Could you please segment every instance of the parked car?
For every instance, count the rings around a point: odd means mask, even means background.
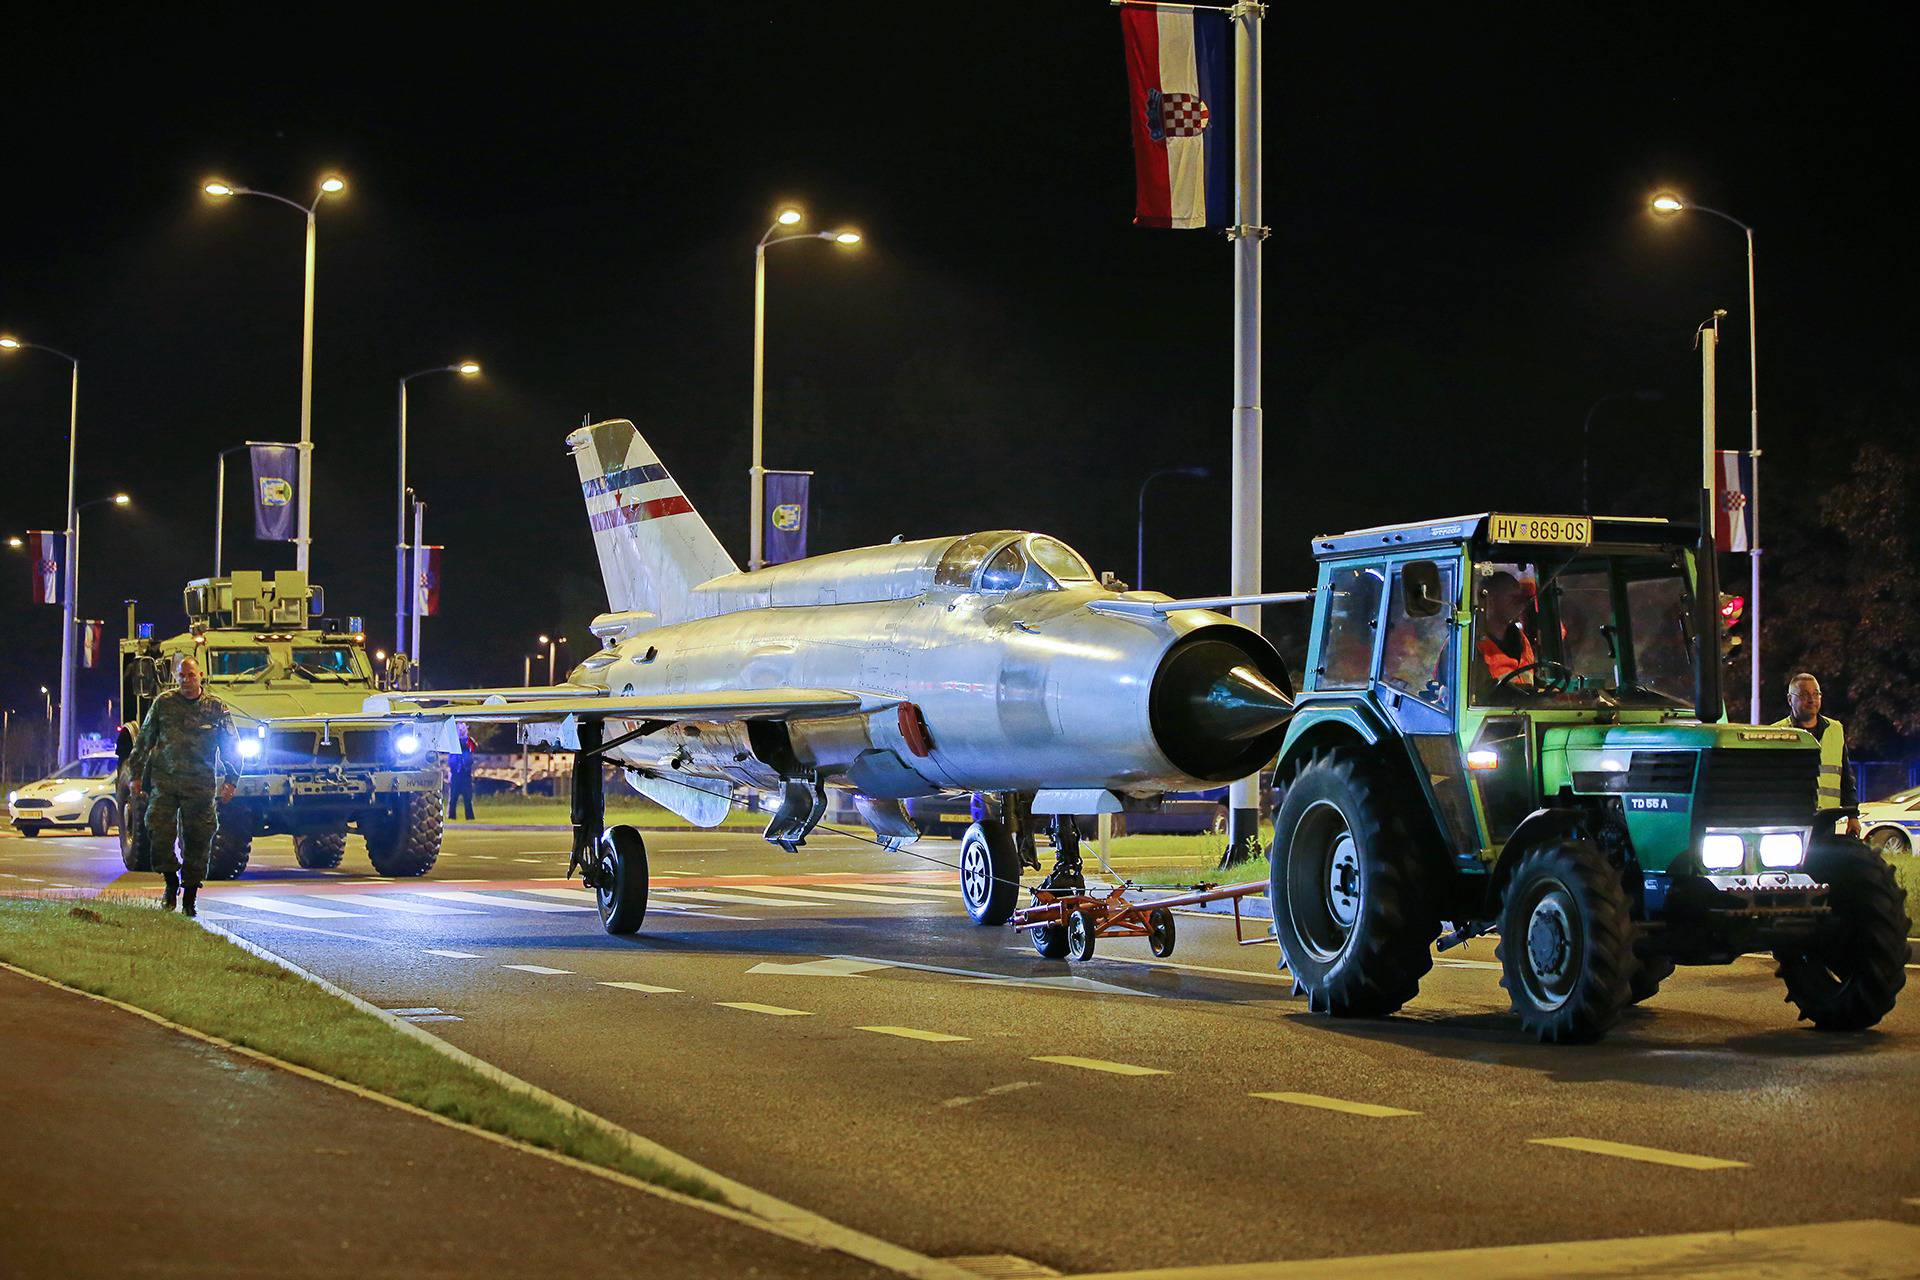
[[[1884,856],[1911,855],[1920,839],[1920,787],[1915,787],[1877,801],[1859,805],[1862,835],[1869,845]]]
[[[95,755],[76,760],[49,776],[8,793],[9,820],[24,836],[35,837],[48,828],[87,829],[95,836],[105,836],[118,825],[118,808],[114,792],[117,759],[111,755]]]

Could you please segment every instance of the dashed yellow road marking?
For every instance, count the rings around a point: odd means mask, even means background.
[[[1749,1167],[1747,1162],[1731,1160],[1582,1137],[1529,1138],[1529,1143],[1641,1161],[1694,1170],[1711,1170]]]
[[[1284,1103],[1374,1118],[1381,1118],[1420,1115],[1420,1112],[1387,1106],[1352,1101],[1315,1094],[1283,1091],[1271,1092],[1254,1092],[1250,1096]]]
[[[1172,1074],[1165,1070],[1123,1063],[1066,1055],[1037,1055],[1031,1060],[1126,1076],[1144,1076]]]
[[[811,1012],[750,1002],[714,1002],[722,1007],[777,1016],[811,1016]]]
[[[942,1043],[969,1041],[970,1037],[955,1035],[899,1026],[860,1026],[859,1030],[921,1041]]]
[[[681,989],[658,986],[635,982],[621,981],[600,981],[598,985],[649,994],[681,993]]]

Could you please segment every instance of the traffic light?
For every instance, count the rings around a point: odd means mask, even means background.
[[[1721,591],[1719,598],[1719,612],[1722,623],[1721,642],[1721,654],[1724,663],[1732,664],[1739,655],[1739,650],[1743,642],[1742,637],[1734,632],[1743,617],[1745,601],[1744,596]]]

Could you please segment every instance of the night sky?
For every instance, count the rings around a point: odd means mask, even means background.
[[[293,209],[199,194],[210,175],[303,200],[330,169],[351,185],[321,206],[314,406],[314,569],[335,614],[366,614],[373,644],[391,644],[396,377],[471,355],[487,373],[412,384],[413,481],[429,503],[429,541],[447,544],[443,615],[426,622],[425,658],[435,685],[517,682],[536,632],[564,631],[577,658],[603,597],[564,435],[586,417],[632,417],[736,558],[745,561],[753,245],[783,199],[803,203],[815,228],[859,227],[864,246],[785,245],[769,257],[767,465],[816,469],[815,550],[997,526],[1046,529],[1132,580],[1137,484],[1159,465],[1209,465],[1217,479],[1159,481],[1149,508],[1146,585],[1183,595],[1227,588],[1231,250],[1218,233],[1135,230],[1119,18],[1099,0],[944,6],[821,3],[634,6],[617,22],[529,10],[325,7],[301,27],[259,6],[13,13],[4,44],[8,197],[0,206],[0,329],[80,358],[79,498],[131,490],[135,508],[87,513],[80,607],[119,639],[124,598],[171,632],[185,580],[211,571],[215,453],[245,439],[297,439],[302,223]],[[1668,184],[1758,228],[1764,503],[1806,502],[1854,422],[1910,449],[1912,246],[1911,70],[1884,8],[1660,6],[1271,8],[1266,28],[1266,587],[1308,586],[1310,534],[1472,510],[1576,508],[1583,416],[1598,396],[1646,388],[1665,400],[1609,404],[1596,419],[1596,508],[1688,517],[1698,461],[1696,325],[1725,306],[1721,430],[1746,433],[1745,262],[1738,230],[1698,214],[1655,224],[1643,202]],[[59,527],[65,480],[66,366],[37,352],[0,356],[0,526]],[[0,705],[33,708],[57,676],[58,610],[27,605],[27,564],[0,558]],[[253,542],[241,485],[229,486],[228,567],[291,567],[291,545]],[[101,726],[112,666],[83,677],[80,728]]]

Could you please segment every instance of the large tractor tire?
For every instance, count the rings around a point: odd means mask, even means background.
[[[144,798],[136,798],[123,795],[120,800],[119,823],[119,844],[124,867],[130,872],[151,872],[154,867],[144,819]]]
[[[1670,957],[1650,954],[1636,954],[1637,964],[1630,982],[1629,1004],[1637,1005],[1653,997],[1659,990],[1662,984],[1675,970],[1675,963]]]
[[[1398,1010],[1416,995],[1422,978],[1432,967],[1431,945],[1440,929],[1430,885],[1430,869],[1396,809],[1392,783],[1374,762],[1358,751],[1341,749],[1312,757],[1294,776],[1276,819],[1270,871],[1270,893],[1276,934],[1286,966],[1315,1011],[1341,1016],[1385,1016]]]
[[[621,824],[606,831],[602,838],[602,882],[596,888],[597,903],[604,930],[611,935],[628,935],[637,931],[644,919],[649,893],[649,868],[644,842],[638,829]]]
[[[305,869],[330,869],[338,867],[344,858],[347,840],[345,832],[294,836],[294,849],[298,865]]]
[[[253,815],[246,805],[237,802],[218,807],[217,824],[212,846],[207,879],[212,880],[228,880],[238,878],[245,870],[249,862],[253,835]]]
[[[369,859],[377,874],[390,877],[418,877],[427,874],[435,864],[441,848],[444,814],[442,794],[436,790],[432,792],[404,794],[396,797],[388,813],[362,822],[362,831]]]
[[[1830,903],[1836,919],[1826,937],[1811,945],[1776,951],[1777,971],[1800,1015],[1820,1030],[1849,1031],[1873,1027],[1891,1010],[1906,979],[1909,922],[1905,893],[1891,868],[1877,853],[1856,838],[1815,834],[1805,864],[1806,873],[1830,887]]]
[[[971,825],[962,837],[959,864],[963,902],[975,924],[993,926],[1006,923],[1016,906],[1019,891],[1021,866],[1018,852],[1006,823],[993,819],[986,819]]]
[[[1600,1039],[1614,1024],[1630,1001],[1633,976],[1638,968],[1630,909],[1620,873],[1596,844],[1580,837],[1546,843],[1523,854],[1507,885],[1501,919],[1501,939],[1496,953],[1503,965],[1502,983],[1526,1031],[1549,1044],[1587,1043]]]

